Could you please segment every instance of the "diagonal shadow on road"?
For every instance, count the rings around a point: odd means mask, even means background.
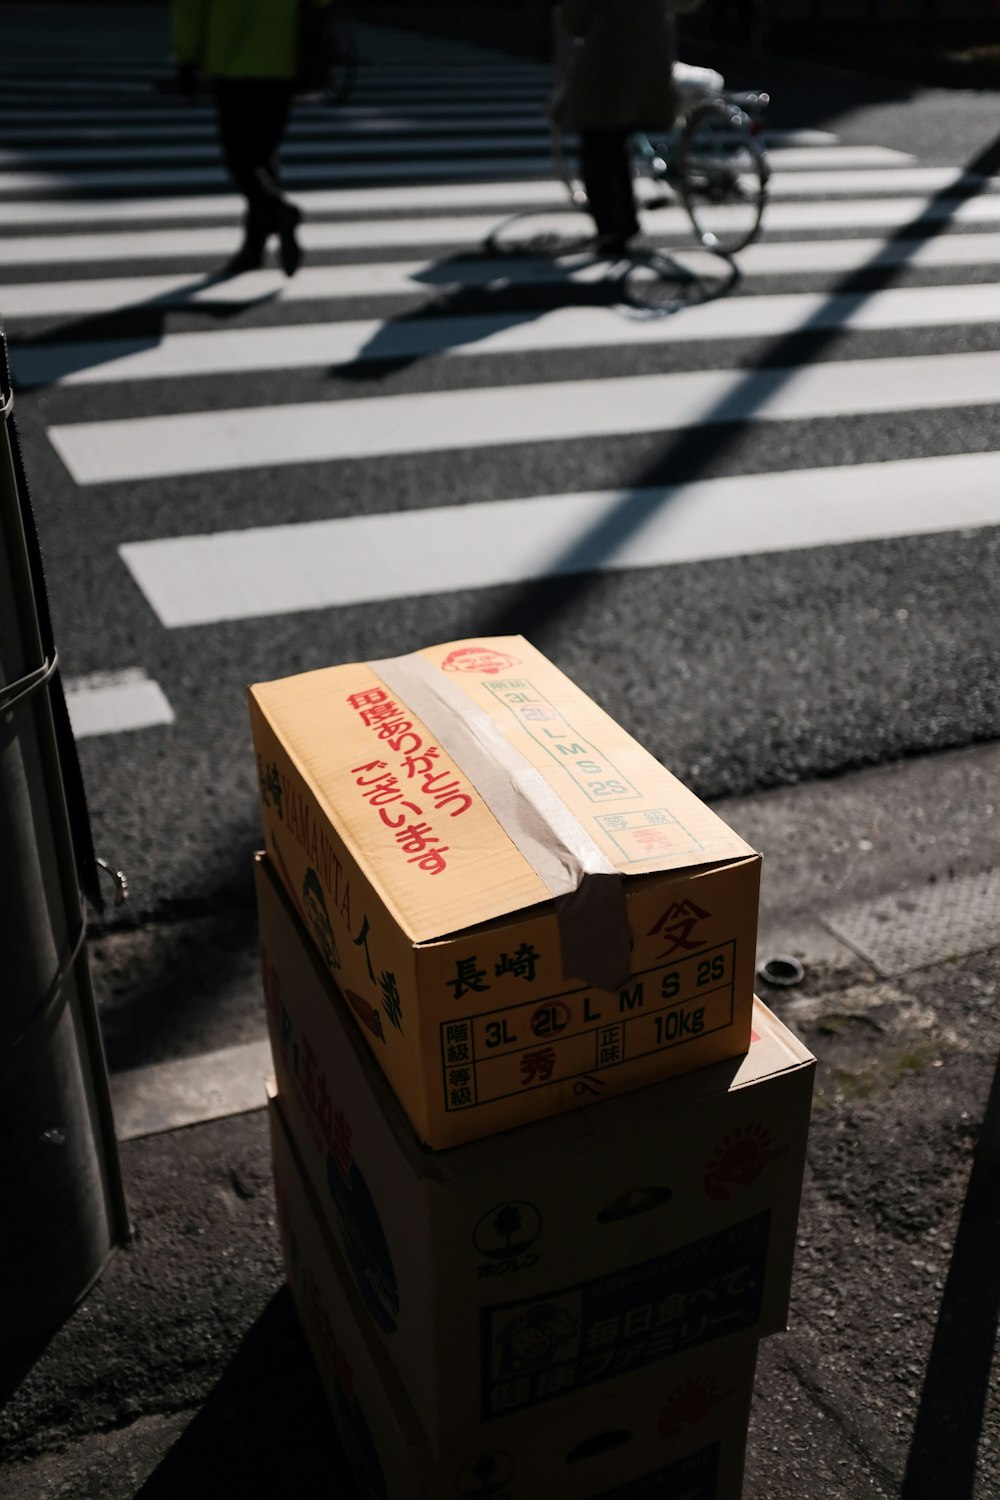
[[[884,246],[860,267],[838,280],[817,310],[742,371],[742,380],[728,390],[696,427],[684,429],[666,445],[607,515],[558,555],[547,569],[547,580],[527,582],[476,621],[475,630],[483,635],[516,633],[537,637],[563,608],[565,591],[551,586],[552,578],[578,574],[573,583],[574,604],[595,585],[594,558],[609,558],[684,487],[661,488],[663,472],[676,472],[688,480],[703,468],[707,451],[715,458],[735,444],[753,421],[755,407],[770,401],[800,373],[803,337],[809,337],[814,360],[839,337],[839,329],[824,325],[829,301],[850,296],[860,305],[898,280],[907,266],[906,256],[887,256]],[[990,176],[1000,168],[1000,133],[969,162],[960,177],[925,202],[922,209],[890,236],[885,244],[894,248],[918,245],[943,233],[962,205],[987,189]],[[713,436],[706,446],[705,427]]]
[[[350,361],[331,367],[330,373],[356,382],[380,381],[424,359],[461,350],[474,350],[477,344],[506,331],[525,327],[563,308],[598,308],[623,317],[644,315],[647,321],[666,318],[682,309],[729,294],[738,279],[738,268],[710,277],[688,272],[665,254],[616,263],[595,253],[590,241],[568,242],[565,256],[554,252],[548,242],[528,243],[520,251],[501,245],[491,237],[484,245],[478,263],[495,268],[494,280],[461,280],[462,268],[476,265],[477,258],[464,253],[437,261],[413,280],[447,288],[431,303],[383,322]],[[643,260],[651,274],[649,283],[641,287],[630,274]],[[650,286],[660,289],[658,300],[651,295]]]
[[[313,1475],[316,1493],[348,1497],[356,1493],[349,1464],[331,1423],[322,1391],[287,1286],[274,1294],[229,1362],[220,1380],[165,1456],[136,1493],[135,1500],[217,1500],[225,1496],[287,1495],[290,1475]]]
[[[961,1213],[919,1402],[899,1500],[973,1500],[976,1482],[977,1454],[1000,1318],[1000,1163],[980,1151],[974,1161]]]
[[[180,310],[205,317],[219,323],[277,300],[279,293],[278,284],[241,297],[226,291],[236,280],[223,272],[213,272],[179,284],[170,291],[63,322],[36,336],[11,340],[11,353],[16,391],[45,388],[77,372],[95,368],[106,362],[159,346],[167,332],[168,317]],[[217,298],[212,296],[213,288],[221,288]]]

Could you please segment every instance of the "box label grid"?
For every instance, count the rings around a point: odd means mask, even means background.
[[[735,942],[729,941],[684,960],[636,974],[617,994],[583,988],[439,1024],[445,1109],[451,1111],[469,1108],[575,1077],[577,1094],[600,1095],[601,1071],[700,1038],[730,1025],[733,1019]]]

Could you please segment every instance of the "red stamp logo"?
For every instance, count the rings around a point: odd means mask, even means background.
[[[768,1131],[760,1123],[743,1127],[739,1127],[727,1135],[710,1159],[706,1170],[703,1184],[707,1195],[715,1200],[728,1200],[737,1191],[753,1183],[767,1165],[786,1154],[789,1148],[787,1144],[775,1147]]]
[[[670,1438],[680,1437],[685,1430],[700,1425],[712,1411],[730,1393],[713,1377],[706,1374],[692,1377],[677,1387],[659,1417],[658,1430],[663,1437]]]
[[[472,672],[484,675],[495,675],[508,668],[519,664],[519,659],[488,647],[463,647],[451,652],[442,663],[442,670],[460,672]]]

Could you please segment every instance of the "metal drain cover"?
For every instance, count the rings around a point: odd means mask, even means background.
[[[879,898],[870,903],[839,908],[821,920],[825,927],[866,959],[883,976],[890,977],[957,957],[961,957],[1000,945],[1000,869],[983,874],[964,876]]]

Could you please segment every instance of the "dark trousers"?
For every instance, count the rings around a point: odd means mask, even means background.
[[[287,124],[293,96],[293,82],[284,79],[220,78],[215,82],[215,92],[218,134],[225,164],[236,186],[247,201],[247,235],[264,235],[278,227],[286,201],[279,183],[278,152]]]
[[[634,193],[629,142],[630,132],[625,129],[581,129],[580,136],[580,158],[581,174],[598,234],[605,236],[628,238],[636,233],[639,227]]]

